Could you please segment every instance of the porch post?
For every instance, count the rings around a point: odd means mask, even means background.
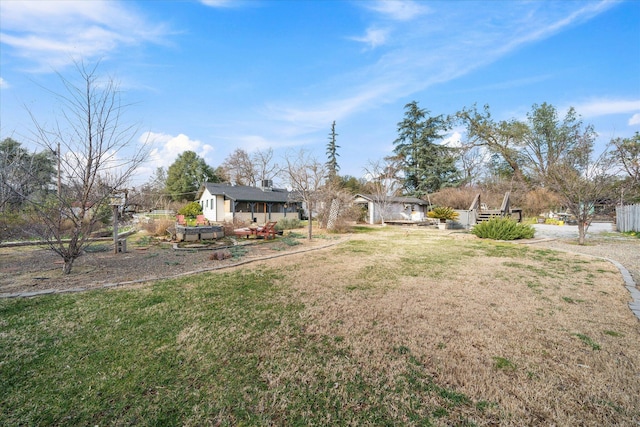
[[[375,203],[373,202],[369,202],[369,215],[370,217],[369,222],[371,225],[375,224]]]

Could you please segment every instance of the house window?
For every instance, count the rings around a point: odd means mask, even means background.
[[[210,202],[210,206],[213,211],[214,208],[214,199],[212,198]]]

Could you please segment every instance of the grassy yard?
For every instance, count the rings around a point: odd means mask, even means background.
[[[480,241],[465,235],[444,235],[435,231],[390,229],[371,233],[355,233],[350,240],[329,250],[277,259],[223,273],[210,273],[130,288],[0,301],[0,425],[552,425],[636,425],[640,420],[640,324],[627,307],[629,296],[616,269],[604,261],[512,244]]]

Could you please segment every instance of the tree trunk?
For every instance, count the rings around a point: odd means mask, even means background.
[[[308,239],[309,241],[312,240],[312,204],[310,203],[308,203],[309,212],[308,219]]]
[[[578,223],[579,241],[579,245],[584,245],[585,243],[586,229],[585,224],[583,221],[579,221]]]
[[[73,258],[66,258],[64,259],[63,270],[63,274],[65,274],[66,275],[71,273],[73,264],[75,259]]]

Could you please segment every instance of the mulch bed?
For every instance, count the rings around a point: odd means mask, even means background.
[[[187,273],[217,269],[243,262],[262,259],[285,253],[294,252],[328,244],[326,240],[315,239],[309,242],[304,239],[297,239],[295,246],[278,237],[274,240],[250,240],[227,248],[234,256],[223,259],[214,259],[213,252],[221,249],[221,245],[203,245],[196,243],[176,245],[169,242],[157,243],[145,246],[128,245],[126,253],[113,253],[113,246],[101,243],[96,244],[75,261],[70,275],[61,274],[63,263],[60,257],[50,250],[40,247],[0,248],[0,296],[5,296],[23,293],[35,293],[53,289],[57,291],[98,288],[110,285],[168,278]]]

